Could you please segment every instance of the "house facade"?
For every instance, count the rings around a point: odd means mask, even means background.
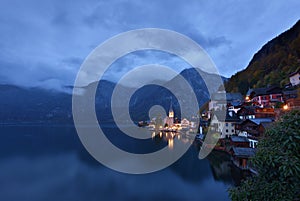
[[[246,170],[250,170],[251,168],[251,164],[249,163],[249,159],[253,157],[255,155],[256,151],[257,150],[252,148],[238,147],[233,147],[230,151],[230,152],[232,156],[232,160],[234,165],[235,165],[241,169]]]
[[[222,110],[226,110],[227,107],[233,105],[231,106],[241,105],[243,102],[243,95],[242,97],[241,93],[227,93],[224,91],[220,91],[216,93],[214,93],[211,95],[211,99],[209,102],[209,111],[215,111]]]
[[[279,102],[284,103],[282,90],[278,87],[271,87],[269,88],[263,88],[249,89],[246,95],[246,101],[248,102],[252,102],[253,105],[256,105],[262,107],[268,107],[273,106],[277,103]]]
[[[215,129],[216,132],[220,133],[220,138],[227,138],[231,136],[232,135],[236,134],[236,124],[240,122],[240,120],[234,112],[224,111],[217,111],[215,112],[214,113],[211,122],[211,124]]]
[[[274,108],[270,107],[266,108],[262,108],[257,106],[242,106],[237,112],[238,115],[241,120],[251,119],[260,118],[275,118],[275,112]]]
[[[230,145],[233,147],[247,147],[245,148],[249,147],[249,139],[247,137],[241,136],[232,135],[231,137],[230,135]]]
[[[186,118],[185,118],[181,120],[181,125],[184,129],[185,128],[189,127],[190,123]]]
[[[292,86],[295,86],[300,84],[300,70],[299,70],[295,72],[290,74],[289,77],[290,82]]]
[[[300,94],[300,89],[295,89],[297,90],[288,90],[284,91],[284,98],[285,102],[289,109],[290,108],[300,108],[300,97],[297,95]]]
[[[259,138],[262,137],[265,132],[266,128],[270,127],[273,121],[273,119],[269,118],[258,118],[256,119],[249,119],[245,120],[241,123],[236,126],[236,131],[239,136],[247,137],[249,141],[249,147],[254,148],[256,148],[258,143]]]

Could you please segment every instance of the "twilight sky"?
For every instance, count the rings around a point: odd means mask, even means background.
[[[267,42],[292,26],[300,17],[300,0],[228,0],[224,1],[216,0],[153,0],[149,1],[135,0],[53,0],[2,0],[0,16],[0,84],[13,84],[25,86],[39,86],[58,89],[63,85],[72,85],[82,62],[95,47],[116,34],[134,29],[147,28],[160,28],[173,30],[186,35],[197,42],[208,52],[221,74],[228,77],[247,66],[253,55]],[[188,66],[175,58],[161,54],[146,52],[139,54],[132,54],[113,65],[107,75],[107,79],[115,80],[123,73],[138,65],[150,63],[156,63],[168,65],[179,71]]]

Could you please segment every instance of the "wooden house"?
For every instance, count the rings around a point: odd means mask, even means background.
[[[237,115],[238,115],[240,119],[244,120],[247,119],[264,118],[275,118],[276,115],[275,114],[274,108],[270,107],[266,108],[267,107],[263,108],[256,106],[243,106],[238,110]]]
[[[251,168],[251,164],[249,163],[249,159],[253,157],[255,155],[256,151],[257,150],[252,148],[238,147],[235,147],[231,148],[230,152],[232,156],[232,160],[233,164],[240,168],[240,169],[244,170],[248,170]]]
[[[299,108],[300,106],[300,97],[298,97],[298,94],[300,89],[296,90],[287,90],[283,92],[284,96],[284,98],[285,102],[289,109],[290,108]]]
[[[283,102],[283,96],[281,88],[277,87],[270,87],[268,88],[263,88],[249,89],[246,95],[246,101],[251,102],[255,105],[257,105],[263,107],[268,107],[273,106],[277,103],[279,102]]]
[[[254,148],[256,148],[258,143],[259,138],[261,138],[265,132],[266,129],[270,127],[273,122],[273,119],[267,118],[260,118],[256,119],[248,119],[237,125],[236,129],[239,136],[244,136],[248,138],[249,142],[249,147]]]
[[[232,135],[231,137],[230,135],[230,145],[233,147],[247,147],[245,148],[249,147],[249,139],[247,137],[241,136],[236,136]]]

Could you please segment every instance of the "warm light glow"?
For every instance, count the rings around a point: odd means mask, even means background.
[[[162,136],[162,132],[160,132],[159,136],[160,134],[160,139]]]
[[[171,138],[169,139],[168,140],[168,145],[169,149],[173,149],[174,144],[173,143],[173,139]]]
[[[245,100],[246,99],[247,102],[250,98],[249,97],[249,96],[246,96]]]
[[[153,132],[152,135],[152,140],[155,136],[155,132]]]
[[[288,108],[288,105],[284,105],[283,108],[285,110],[289,109]]]

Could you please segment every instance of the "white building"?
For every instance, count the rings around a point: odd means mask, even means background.
[[[227,93],[224,91],[218,91],[217,93],[213,93],[209,102],[209,111],[213,111],[224,110],[228,107],[226,106],[237,106],[243,103],[243,96],[239,93]]]
[[[300,70],[297,71],[289,75],[290,82],[292,86],[296,86],[296,85],[300,84]]]
[[[236,129],[235,131],[236,124],[240,122],[240,120],[237,116],[233,111],[227,112],[229,111],[215,111],[213,117],[211,121],[211,125],[216,129],[216,132],[220,133],[220,138],[225,138],[230,136],[236,134]]]
[[[236,132],[235,127],[236,123],[240,122],[240,120],[233,111],[227,112],[229,111],[222,111],[224,112],[219,111],[215,111],[211,121],[211,125],[216,129],[216,132],[220,133],[220,138],[225,138],[237,133]]]
[[[186,118],[185,118],[181,120],[181,127],[185,128],[189,127],[190,123]]]

